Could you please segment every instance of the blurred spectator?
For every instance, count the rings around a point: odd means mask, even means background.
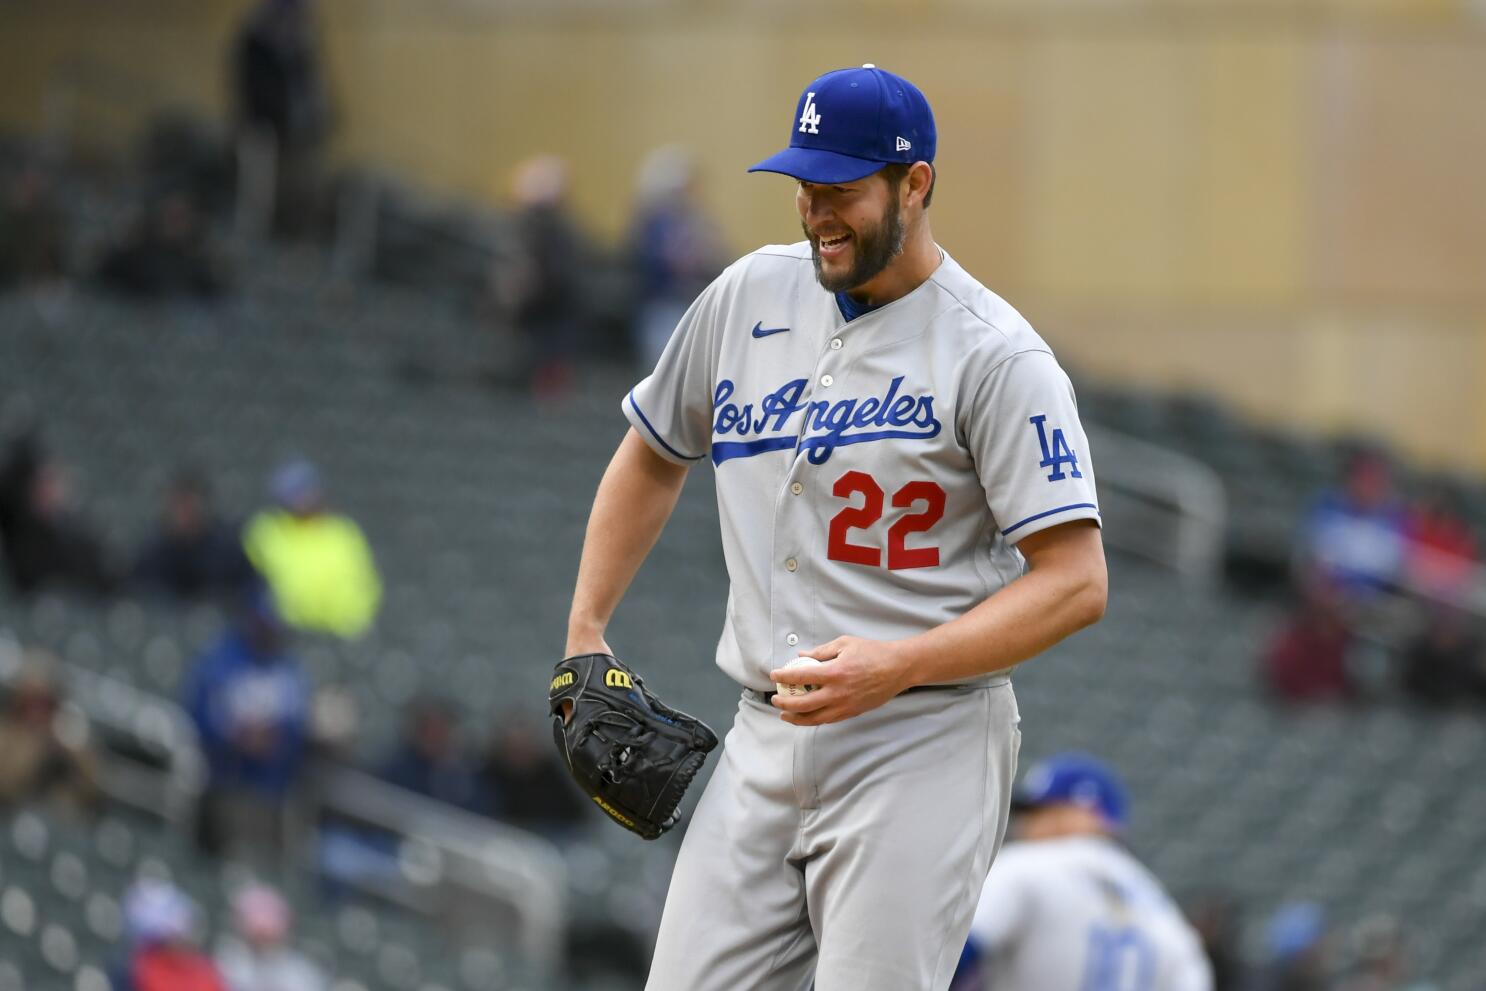
[[[457,746],[455,715],[449,706],[441,701],[425,698],[412,703],[407,710],[404,735],[394,751],[380,768],[380,776],[389,782],[410,791],[466,809],[474,809],[478,803],[478,780],[474,770]]]
[[[1265,934],[1267,959],[1254,991],[1327,991],[1331,974],[1331,946],[1324,910],[1317,904],[1310,902],[1296,902],[1280,907],[1267,923]]]
[[[643,369],[653,367],[685,311],[725,265],[724,251],[717,225],[706,215],[700,202],[697,170],[694,158],[680,146],[664,146],[653,151],[643,163],[639,175],[639,203],[631,235],[631,246],[639,275],[642,298],[633,335],[634,352]]]
[[[1331,583],[1347,602],[1366,602],[1380,592],[1396,587],[1401,576],[1406,546],[1406,513],[1394,495],[1391,471],[1384,457],[1374,452],[1361,452],[1351,459],[1342,489],[1325,492],[1306,520],[1302,536],[1302,581],[1320,580]]]
[[[223,292],[228,286],[225,264],[211,241],[207,219],[187,194],[175,192],[163,196],[147,205],[140,217],[128,228],[120,242],[105,257],[99,269],[99,279],[110,288],[131,296],[153,298],[180,296],[211,297]]]
[[[264,840],[275,846],[280,839],[283,808],[303,764],[309,711],[309,683],[299,662],[288,650],[283,626],[266,597],[258,596],[243,610],[234,625],[197,660],[186,681],[185,704],[196,726],[208,765],[208,781],[198,818],[198,841],[207,852],[223,852]]]
[[[1413,588],[1421,594],[1455,604],[1469,591],[1477,566],[1476,544],[1469,527],[1447,493],[1437,490],[1424,497],[1409,513],[1406,526],[1407,544],[1406,572]]]
[[[46,455],[33,437],[23,437],[14,442],[0,471],[0,551],[11,586],[18,594],[27,595],[46,587],[63,587],[101,595],[111,592],[116,584],[115,575],[94,532],[74,511],[67,476],[60,464]]]
[[[0,289],[21,285],[47,285],[61,281],[65,274],[64,263],[65,237],[63,220],[50,177],[38,164],[29,163],[8,180],[0,205]]]
[[[238,892],[232,899],[232,916],[235,935],[222,938],[214,956],[229,991],[321,991],[327,986],[324,977],[310,960],[292,947],[289,939],[293,920],[289,905],[275,890],[263,885],[252,885]]]
[[[1302,601],[1269,643],[1263,659],[1263,674],[1269,690],[1278,700],[1297,703],[1322,702],[1350,699],[1356,693],[1348,667],[1348,656],[1353,644],[1353,638],[1344,620],[1341,604],[1335,589],[1321,581],[1314,581],[1302,589]]]
[[[232,56],[233,83],[239,134],[239,224],[254,234],[262,230],[263,220],[271,216],[274,232],[295,237],[307,233],[317,212],[320,153],[331,126],[330,104],[322,75],[320,47],[311,0],[260,0],[240,28]]]
[[[197,908],[188,896],[167,882],[148,879],[137,882],[125,896],[123,909],[129,942],[128,956],[114,976],[114,991],[227,991],[213,962],[194,947],[199,924]]]
[[[1213,991],[1247,991],[1248,985],[1240,941],[1237,910],[1232,899],[1221,894],[1205,894],[1188,905],[1187,917],[1201,940],[1212,970]]]
[[[528,385],[540,399],[561,399],[572,387],[573,357],[583,318],[580,278],[583,264],[583,242],[568,209],[569,173],[567,163],[557,156],[543,155],[528,160],[518,168],[514,183],[515,256],[496,270],[497,291],[525,347]]]
[[[495,814],[512,824],[541,832],[552,837],[582,825],[588,817],[588,803],[580,791],[570,783],[550,744],[524,716],[512,712],[498,722],[500,728],[490,743],[482,769],[482,777]]]
[[[303,460],[286,463],[274,473],[271,489],[278,508],[261,511],[249,521],[244,531],[244,547],[251,562],[268,582],[281,615],[293,627],[351,638],[363,633],[374,619],[381,599],[381,583],[370,549],[360,528],[348,517],[327,511],[320,476],[315,466]]]
[[[1483,645],[1469,615],[1459,609],[1444,606],[1430,609],[1422,632],[1404,652],[1403,687],[1416,700],[1432,705],[1477,704],[1486,699],[1486,656],[1483,652]]]
[[[1374,916],[1359,923],[1352,935],[1355,963],[1350,974],[1340,985],[1338,991],[1437,991],[1431,982],[1412,980],[1405,938],[1401,928],[1396,920],[1388,916]]]
[[[42,803],[64,814],[92,813],[99,805],[97,758],[90,747],[88,723],[81,713],[64,708],[54,658],[37,651],[28,651],[21,671],[9,687],[0,716],[0,810],[13,809],[23,804]]]
[[[181,473],[166,490],[160,531],[140,550],[133,571],[134,582],[150,591],[163,593],[181,600],[196,600],[212,597],[240,596],[246,592],[256,577],[234,530],[214,515],[205,481],[192,473]]]
[[[356,763],[355,750],[359,738],[361,715],[355,696],[347,685],[337,683],[322,686],[316,689],[312,702],[310,726],[310,757],[321,770],[337,766],[352,766]]]

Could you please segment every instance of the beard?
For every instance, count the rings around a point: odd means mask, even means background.
[[[802,221],[802,228],[812,248],[812,260],[817,280],[824,290],[834,293],[849,292],[874,278],[902,253],[905,244],[906,232],[900,212],[898,191],[894,187],[882,221],[870,228],[852,231],[853,245],[853,262],[847,272],[830,277],[824,273],[819,250],[820,240]]]

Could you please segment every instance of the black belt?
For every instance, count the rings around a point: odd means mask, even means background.
[[[959,690],[978,687],[974,682],[969,684],[928,684],[912,686],[897,694],[902,695],[913,693],[930,691]],[[748,688],[743,688],[744,694],[767,705],[779,693],[775,690],[765,691],[760,691]]]

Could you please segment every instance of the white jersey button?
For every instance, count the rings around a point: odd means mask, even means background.
[[[843,346],[843,341],[839,338],[835,338],[830,341],[830,348],[833,350],[841,350]]]
[[[803,491],[803,484],[797,481],[791,484],[790,489],[791,493],[795,495],[800,495]]]
[[[797,560],[793,558],[788,558],[785,563],[786,570],[790,572],[794,572],[798,569],[798,564]]]
[[[820,377],[820,384],[824,387],[829,387],[833,385],[834,379],[829,373]]]
[[[786,643],[790,646],[795,646],[799,643],[799,638],[795,633],[791,633],[786,636]]]

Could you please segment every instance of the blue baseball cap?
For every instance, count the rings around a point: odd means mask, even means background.
[[[823,184],[849,182],[864,178],[890,163],[933,162],[938,140],[932,111],[922,92],[908,80],[868,63],[860,68],[849,68],[829,72],[810,83],[799,99],[791,128],[790,147],[748,168],[749,172],[775,172],[808,182]]]
[[[1094,758],[1081,753],[1067,753],[1051,757],[1033,766],[1026,774],[1020,787],[1013,792],[1012,807],[1021,810],[1033,809],[1058,804],[1075,804],[1096,812],[1115,830],[1125,826],[1128,810],[1127,798],[1123,785],[1111,768]]]

